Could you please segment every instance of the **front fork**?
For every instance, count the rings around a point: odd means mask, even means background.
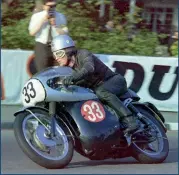
[[[50,102],[49,105],[49,114],[51,118],[51,136],[55,137],[56,135],[56,124],[55,126],[56,122],[55,118],[56,116],[56,102]]]
[[[25,111],[27,111],[35,117],[33,118],[37,118],[35,119],[42,124],[46,129],[46,133],[44,133],[48,136],[50,136],[55,137],[56,135],[56,124],[55,126],[56,122],[56,118],[55,120],[56,116],[56,102],[50,102],[49,105],[49,114],[51,118],[50,127],[51,125],[50,129],[33,113],[30,109],[25,109]]]

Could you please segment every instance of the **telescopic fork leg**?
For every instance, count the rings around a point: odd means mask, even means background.
[[[56,122],[55,118],[56,112],[56,102],[50,102],[49,105],[49,113],[51,117],[51,133],[52,137],[55,137],[56,135]]]

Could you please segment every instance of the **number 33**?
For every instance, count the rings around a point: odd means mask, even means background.
[[[102,105],[94,101],[92,103],[84,104],[83,109],[87,116],[86,116],[89,121],[96,122],[103,120],[105,116],[105,114],[104,110],[101,110],[100,107]]]
[[[31,98],[35,98],[36,94],[36,92],[33,86],[33,83],[31,82],[30,81],[27,85],[27,87],[24,87],[23,90],[23,95],[24,93],[26,103],[29,103],[31,99]]]

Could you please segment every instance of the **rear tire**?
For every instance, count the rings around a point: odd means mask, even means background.
[[[141,163],[149,164],[154,163],[160,163],[164,161],[168,155],[169,151],[169,146],[168,139],[163,139],[166,138],[167,138],[165,131],[157,119],[150,114],[149,112],[144,110],[145,109],[139,108],[137,107],[140,112],[147,118],[151,120],[153,123],[159,130],[161,134],[163,141],[163,147],[159,154],[149,154],[145,152],[140,149],[139,148],[136,144],[137,143],[132,143],[131,148],[132,146],[132,151],[133,157]]]
[[[40,155],[35,151],[32,148],[27,141],[24,135],[23,130],[23,122],[26,117],[31,113],[28,112],[22,112],[16,116],[14,124],[14,133],[17,141],[20,147],[27,156],[33,161],[43,167],[50,169],[63,168],[68,165],[72,158],[73,157],[74,145],[73,141],[71,137],[67,137],[68,143],[68,151],[66,155],[62,159],[58,160],[56,160],[48,159]],[[70,135],[70,133],[63,123],[58,123],[59,127],[64,131],[65,135]],[[32,109],[31,111],[34,113],[38,114],[42,114],[48,116],[48,113],[42,110],[38,109]]]

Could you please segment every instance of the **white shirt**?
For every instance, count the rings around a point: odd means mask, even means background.
[[[50,26],[51,25],[47,22],[45,22],[42,26],[40,30],[36,33],[35,37],[35,41],[38,42],[45,44],[47,43],[49,30]],[[56,12],[55,13],[56,26],[52,26],[51,34],[53,38],[57,36],[58,35],[60,35],[57,32],[55,27],[60,27],[60,25],[66,25],[67,23],[66,18],[63,14]],[[29,31],[35,27],[38,23],[40,18],[44,18],[47,12],[46,11],[42,11],[37,13],[36,13],[32,15],[29,25]]]

